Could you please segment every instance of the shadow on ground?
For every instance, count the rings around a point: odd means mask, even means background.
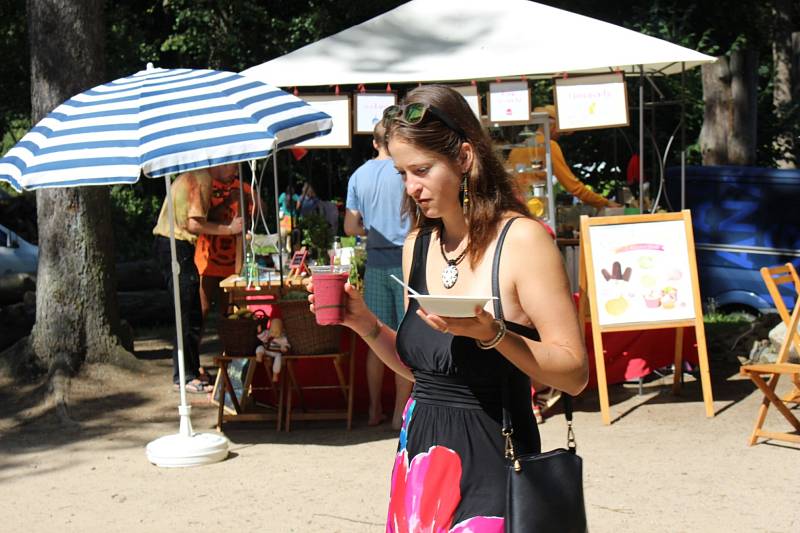
[[[612,415],[612,424],[647,406],[663,404],[698,403],[698,409],[703,410],[703,402],[702,389],[698,370],[684,373],[682,385],[677,395],[672,392],[673,373],[664,373],[660,376],[653,374],[644,379],[641,385],[637,382],[627,382],[610,385],[608,389],[609,399]],[[710,363],[711,384],[713,400],[716,405],[715,416],[720,415],[755,392],[756,388],[749,379],[739,377],[739,364],[728,361],[712,361]],[[584,392],[575,400],[575,411],[600,412],[599,396],[596,388]],[[621,413],[614,407],[632,399],[636,403]],[[552,416],[562,412],[559,407],[548,413]],[[725,404],[719,407],[720,402]]]

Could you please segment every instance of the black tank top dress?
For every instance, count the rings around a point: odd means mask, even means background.
[[[401,359],[414,372],[415,384],[404,413],[398,449],[393,470],[386,531],[391,533],[442,532],[502,533],[505,504],[505,479],[504,439],[501,433],[502,419],[502,386],[507,379],[509,404],[514,430],[514,446],[517,454],[540,452],[540,442],[530,403],[530,379],[497,351],[479,349],[472,338],[454,336],[433,330],[416,313],[418,305],[415,299],[410,299],[408,309],[398,329],[396,345]],[[431,232],[422,230],[416,239],[409,285],[422,294],[428,294],[425,271]],[[530,338],[538,339],[536,331],[507,321],[508,329]],[[502,241],[509,226],[510,220],[498,240],[493,272],[497,272]],[[499,299],[495,304],[495,317],[500,313]],[[499,289],[493,288],[494,295],[499,296]]]

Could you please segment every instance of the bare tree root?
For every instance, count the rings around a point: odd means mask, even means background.
[[[34,419],[45,410],[52,409],[60,425],[65,429],[80,429],[80,424],[73,419],[69,410],[69,395],[72,375],[76,373],[81,365],[80,361],[74,362],[77,368],[73,368],[68,359],[53,359],[48,369],[43,367],[44,361],[36,356],[32,341],[32,336],[28,336],[19,340],[0,354],[0,371],[13,380],[28,382],[42,381],[42,398],[36,400],[36,405],[20,414],[21,422]],[[88,349],[84,363],[107,363],[134,371],[141,370],[143,366],[130,351],[124,349],[115,337],[108,336],[92,348]]]
[[[69,393],[71,369],[67,368],[63,363],[56,362],[51,367],[48,377],[48,400],[54,408],[57,419],[62,426],[67,429],[80,429],[80,424],[73,419],[69,414],[67,398]]]

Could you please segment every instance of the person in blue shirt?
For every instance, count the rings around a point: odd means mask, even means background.
[[[296,207],[297,213],[301,216],[306,216],[314,213],[320,201],[313,187],[310,182],[306,182],[303,186],[301,195],[300,196],[296,203]]]
[[[409,230],[411,221],[400,213],[406,189],[403,180],[396,170],[386,148],[384,127],[380,121],[375,128],[373,136],[373,146],[377,152],[377,157],[366,162],[353,173],[348,183],[344,229],[347,235],[367,235],[367,257],[364,284],[364,296],[366,304],[381,322],[395,331],[404,315],[403,288],[390,278],[390,273],[402,280],[402,247]],[[385,366],[371,349],[367,356],[367,380],[369,395],[369,425],[377,425],[386,420],[380,399]],[[402,422],[402,413],[411,391],[412,383],[395,373],[395,404],[392,419],[392,428],[399,429]]]

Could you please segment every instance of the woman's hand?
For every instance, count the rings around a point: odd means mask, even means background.
[[[350,328],[362,337],[370,333],[374,327],[377,319],[368,309],[361,295],[356,288],[348,282],[345,285],[345,316],[342,325]],[[309,281],[307,289],[310,293],[308,297],[311,312],[315,313],[314,303],[315,299],[313,281]]]
[[[417,314],[433,329],[443,333],[450,333],[456,336],[470,337],[480,341],[487,342],[491,341],[497,333],[498,327],[495,323],[492,315],[479,306],[476,306],[475,310],[476,316],[468,318],[443,317],[436,315],[427,313],[421,308],[417,310]]]

